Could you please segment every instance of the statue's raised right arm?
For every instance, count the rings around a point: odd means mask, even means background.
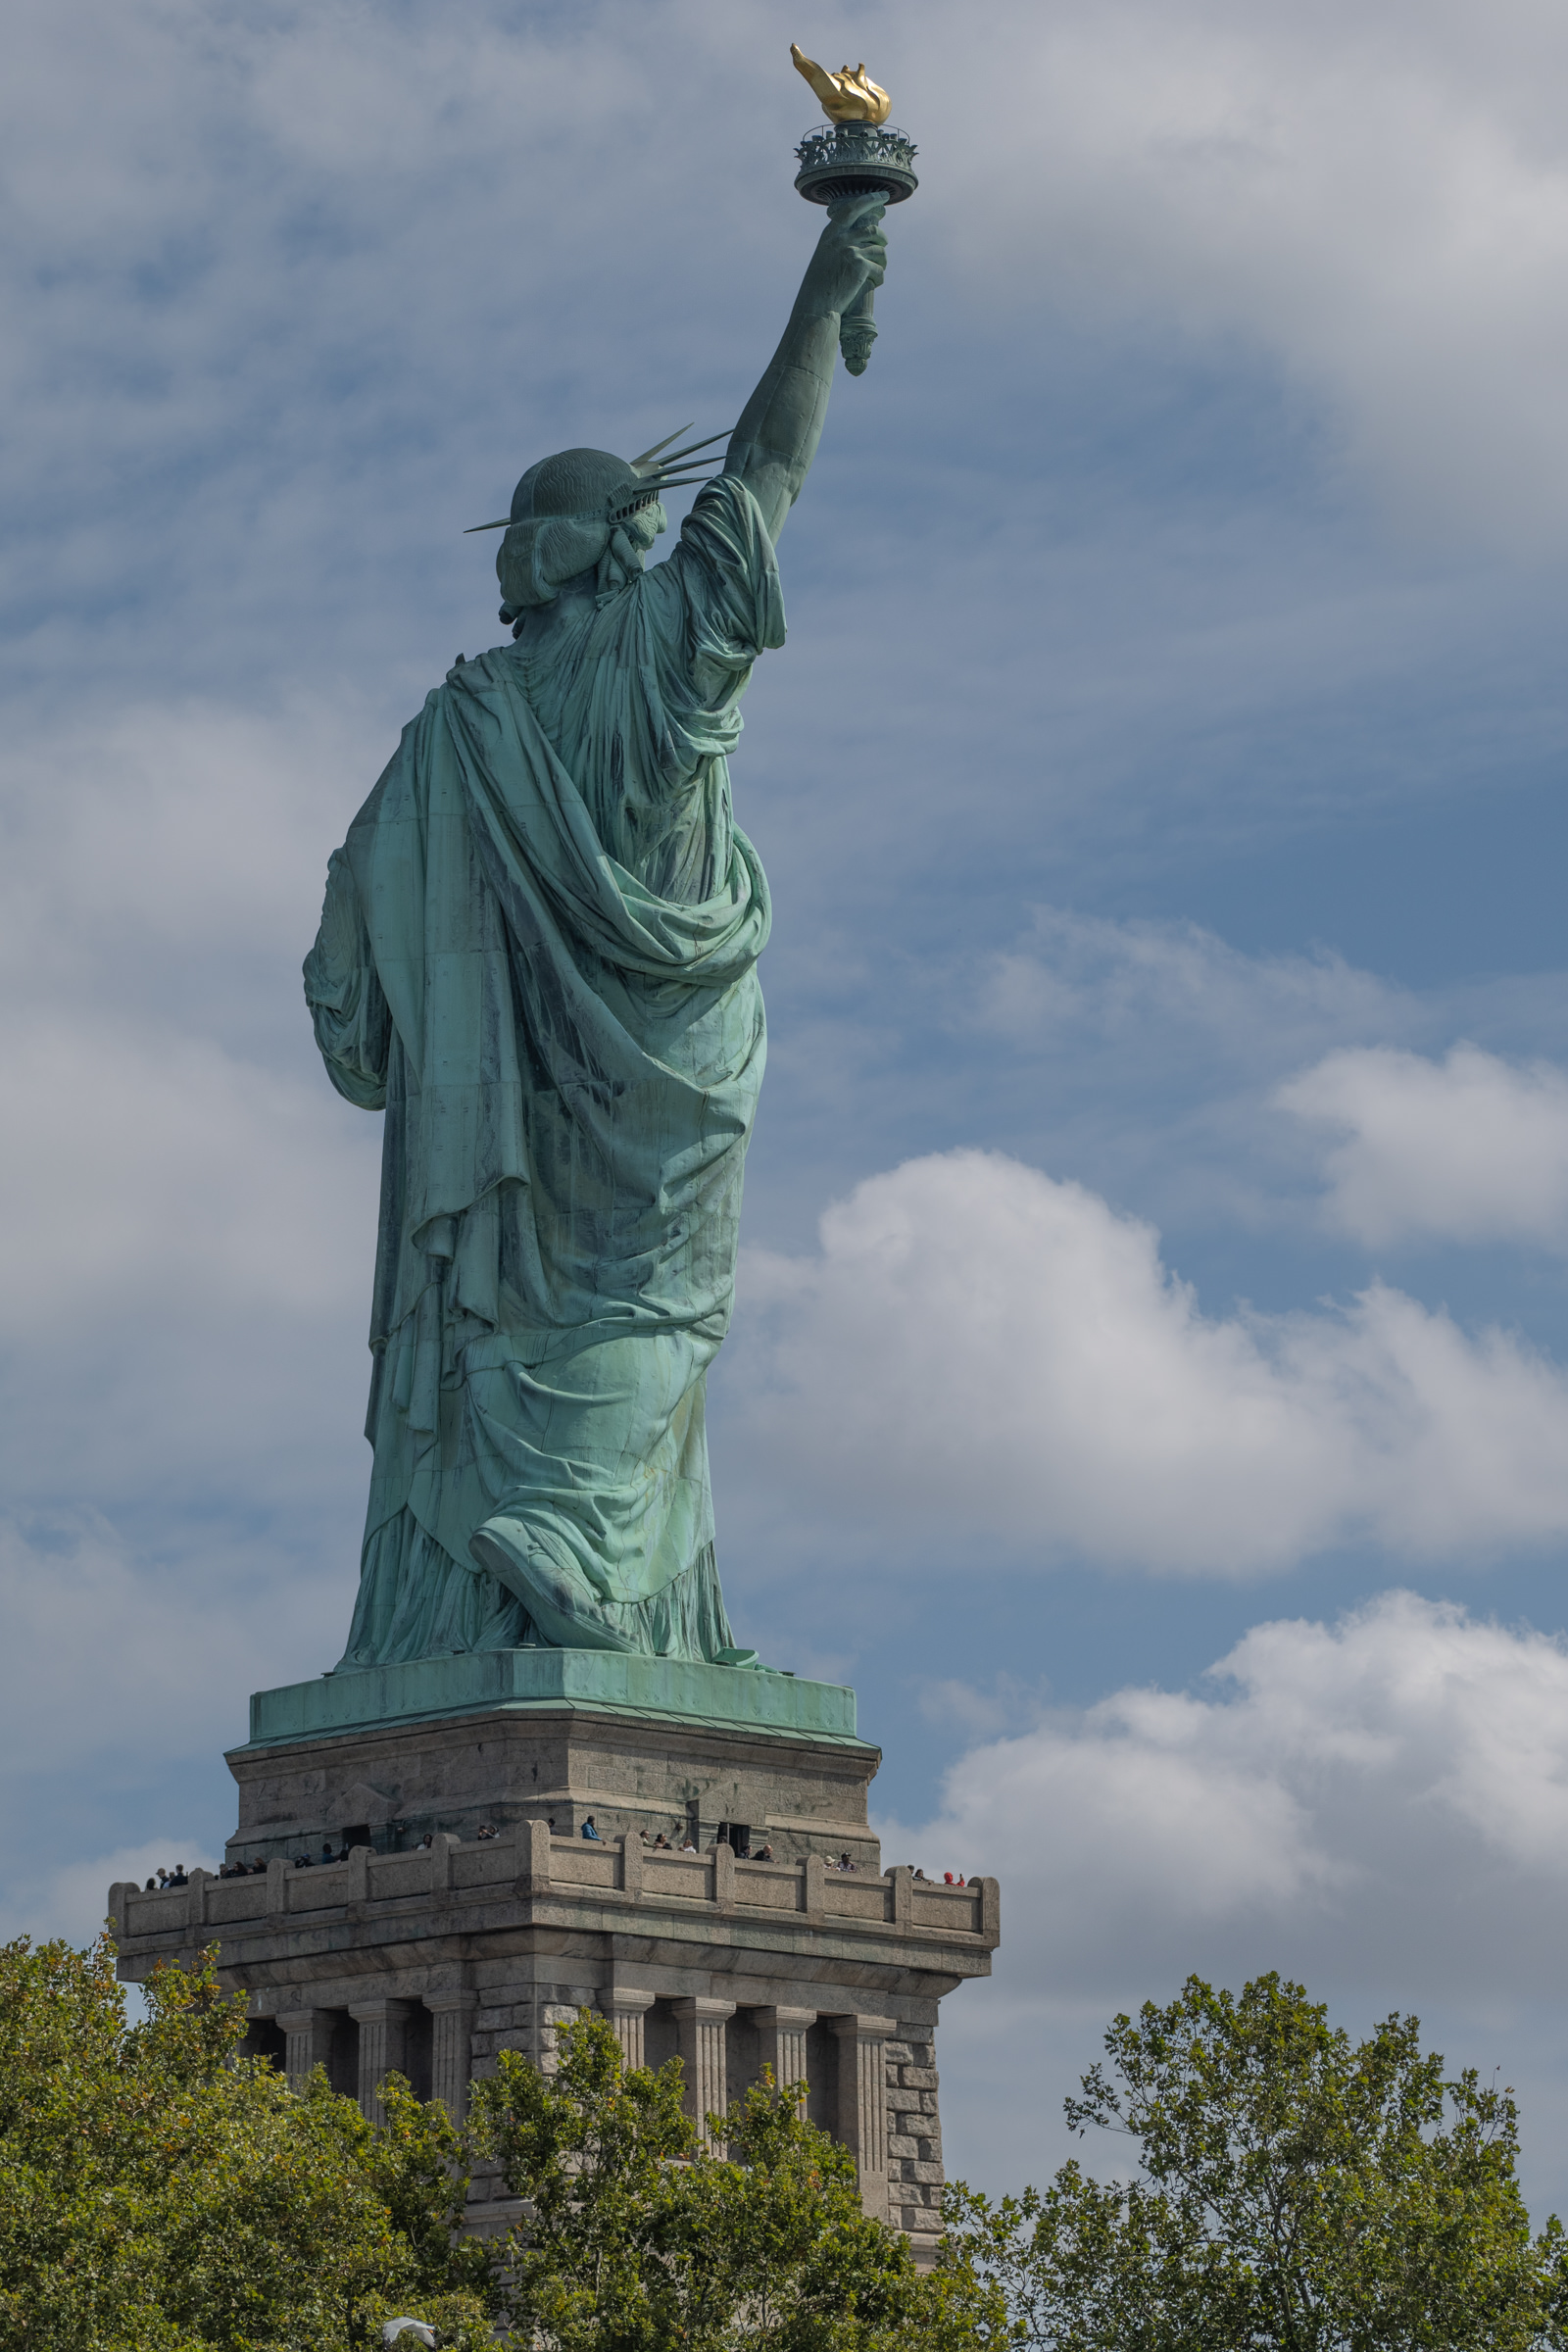
[[[769,536],[775,540],[814,460],[837,361],[840,319],[867,286],[879,286],[885,273],[886,238],[881,226],[886,201],[879,194],[841,199],[832,205],[778,348],[745,409],[729,444],[724,470],[742,479],[759,503]]]

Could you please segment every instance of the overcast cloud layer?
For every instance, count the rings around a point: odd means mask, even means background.
[[[1568,1435],[1568,989],[1561,947],[1562,601],[1568,572],[1567,26],[1542,0],[1287,7],[1282,0],[1005,0],[977,24],[926,0],[782,16],[760,0],[421,9],[381,0],[228,8],[66,0],[9,23],[0,118],[0,1084],[8,1113],[0,1173],[0,1579],[8,1925],[87,1935],[108,1880],[220,1850],[248,1690],[316,1673],[338,1652],[355,1582],[379,1126],[330,1094],[298,997],[327,857],[429,684],[498,635],[489,547],[462,537],[548,449],[727,425],[777,337],[814,225],[788,184],[811,107],[786,47],[867,60],[921,148],[919,197],[897,214],[872,368],[836,388],[821,464],[781,546],[791,642],[758,671],[735,781],[774,888],[769,1076],[749,1173],[742,1311],[710,1393],[726,1586],[739,1625],[783,1664],[853,1678],[912,1852],[997,1869],[1007,1886],[1000,1978],[952,2003],[946,2096],[955,2168],[1039,2175],[1056,2144],[1035,2120],[1081,2068],[1113,2002],[1279,1964],[1358,2017],[1424,2001],[1540,2115],[1539,2194],[1568,2202],[1568,2060],[1555,2006]],[[1053,2080],[1015,2099],[1020,2020]]]

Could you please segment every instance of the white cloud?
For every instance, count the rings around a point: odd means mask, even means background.
[[[865,1182],[822,1216],[817,1256],[746,1255],[740,1302],[748,1324],[746,1411],[758,1475],[788,1481],[796,1503],[900,1530],[944,1528],[960,1541],[1002,1537],[1045,1561],[1064,1553],[1163,1571],[1240,1575],[1281,1567],[1327,1546],[1367,1535],[1407,1553],[1440,1558],[1560,1538],[1568,1531],[1568,1382],[1556,1367],[1496,1330],[1469,1337],[1449,1318],[1379,1284],[1343,1310],[1205,1318],[1191,1289],[1161,1265],[1156,1233],[1084,1190],[999,1155],[963,1151],[916,1160]]]
[[[887,1857],[1001,1878],[1004,1936],[993,1985],[964,1989],[945,2004],[942,2053],[949,2167],[999,2187],[1040,2179],[1071,2152],[1102,2171],[1115,2168],[1112,2150],[1069,2141],[1056,2104],[1100,2051],[1100,2035],[1117,2008],[1170,1996],[1190,1971],[1233,1986],[1269,1968],[1299,1981],[1357,2033],[1393,2008],[1417,2010],[1450,2065],[1501,2066],[1521,2091],[1532,2186],[1543,2212],[1568,2188],[1560,1955],[1568,1933],[1568,1650],[1561,1640],[1474,1620],[1459,1609],[1394,1591],[1332,1626],[1296,1620],[1255,1626],[1191,1693],[1125,1688],[1083,1711],[1056,1710],[1021,1736],[975,1745],[949,1774],[939,1815],[919,1828],[881,1824]],[[1016,2096],[1021,2052],[1038,2096]]]
[[[1568,1074],[1546,1061],[1518,1066],[1463,1042],[1440,1063],[1391,1048],[1336,1051],[1277,1091],[1280,1107],[1344,1138],[1325,1153],[1328,1220],[1371,1246],[1420,1239],[1534,1242],[1558,1250],[1568,1246]]]
[[[1009,1884],[1010,1990],[1085,1995],[1107,1983],[1118,1996],[1191,1968],[1223,1973],[1274,1965],[1343,1991],[1402,1982],[1404,1998],[1537,1995],[1560,1983],[1558,1951],[1568,1925],[1568,1650],[1561,1640],[1477,1621],[1460,1609],[1395,1591],[1332,1626],[1296,1620],[1258,1625],[1211,1669],[1200,1694],[1128,1688],[1080,1712],[1055,1711],[1027,1733],[973,1747],[949,1774],[939,1818],[903,1836],[926,1867],[994,1871]]]
[[[922,105],[944,127],[942,229],[984,286],[1076,282],[1086,300],[1170,317],[1200,334],[1238,333],[1276,358],[1304,389],[1329,401],[1348,455],[1422,522],[1518,544],[1559,543],[1568,524],[1568,430],[1557,392],[1568,359],[1568,329],[1553,292],[1568,265],[1568,142],[1545,98],[1568,65],[1563,20],[1531,0],[1459,0],[1436,8],[1402,0],[1371,12],[1344,0],[1305,13],[1283,0],[1077,1],[1044,15],[1021,7],[988,23],[988,41],[1006,73],[950,76],[941,45],[909,61]]]

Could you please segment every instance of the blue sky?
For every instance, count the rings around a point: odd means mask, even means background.
[[[377,1124],[338,1102],[317,1066],[297,984],[327,857],[428,685],[499,635],[490,545],[462,538],[540,454],[729,424],[773,346],[816,224],[789,186],[811,103],[787,51],[868,61],[920,148],[921,192],[896,215],[871,369],[837,385],[820,462],[780,547],[791,640],[755,677],[734,785],[774,888],[769,1073],[750,1167],[740,1314],[710,1390],[723,1576],[738,1629],[781,1663],[855,1681],[899,1852],[1001,1875],[1008,1933],[995,1984],[953,2000],[944,2047],[951,2167],[998,2184],[1043,2175],[1063,2151],[1052,2119],[1115,2004],[1269,1965],[1302,1976],[1350,2024],[1415,2006],[1446,2049],[1519,2085],[1536,2202],[1568,2201],[1568,2051],[1556,1958],[1568,1919],[1568,978],[1561,942],[1568,487],[1568,153],[1556,111],[1568,32],[1541,4],[1200,0],[779,8],[769,0],[233,7],[70,0],[12,24],[4,130],[0,968],[9,1282],[0,1288],[8,1847],[0,1902],[12,1930],[90,1932],[110,1877],[220,1849],[248,1690],[316,1673],[338,1654],[356,1578]]]

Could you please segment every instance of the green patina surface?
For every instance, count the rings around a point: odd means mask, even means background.
[[[848,1694],[724,1670],[741,1656],[719,1593],[705,1417],[706,1379],[731,1317],[744,1158],[762,1074],[766,1032],[756,966],[769,927],[765,879],[732,813],[728,765],[752,664],[785,636],[773,544],[817,450],[842,319],[883,274],[882,193],[834,204],[779,345],[666,563],[644,568],[664,517],[650,478],[611,453],[577,448],[539,462],[519,481],[497,564],[513,640],[455,668],[429,698],[335,857],[305,986],[327,1073],[349,1102],[385,1114],[380,1234],[370,1331],[372,1471],[359,1598],[339,1680],[255,1699],[268,1739],[366,1719],[572,1696],[645,1711],[827,1731],[809,1708],[851,1705]],[[528,1642],[579,1653],[551,1669]]]
[[[781,1675],[600,1650],[538,1648],[453,1655],[349,1671],[252,1694],[249,1745],[255,1747],[382,1724],[487,1712],[559,1709],[563,1703],[590,1710],[708,1724],[858,1745],[854,1690]]]

